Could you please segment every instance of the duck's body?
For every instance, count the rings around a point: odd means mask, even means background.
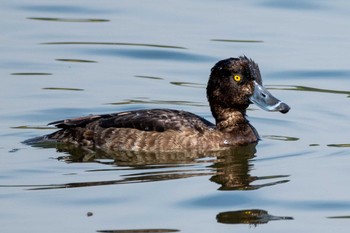
[[[167,109],[152,109],[148,110],[140,110],[103,115],[95,115],[63,121],[54,122],[55,125],[64,129],[47,136],[48,138],[63,142],[71,143],[91,147],[97,147],[106,150],[144,150],[148,151],[159,150],[163,151],[192,149],[199,150],[215,150],[226,147],[236,145],[241,145],[256,142],[259,138],[255,129],[248,122],[232,125],[222,126],[225,128],[219,128],[203,118],[189,112]]]
[[[207,95],[211,110],[216,122],[213,124],[201,117],[189,112],[167,109],[140,110],[101,115],[93,115],[50,123],[62,129],[52,134],[46,135],[46,139],[67,143],[71,143],[92,148],[96,147],[107,151],[112,150],[124,150],[165,151],[193,149],[198,150],[216,150],[231,146],[248,144],[257,142],[259,137],[255,129],[251,126],[246,118],[246,109],[252,101],[268,111],[278,111],[285,113],[289,111],[289,107],[274,97],[263,87],[258,66],[252,60],[244,57],[226,59],[219,62],[212,68],[207,88]]]

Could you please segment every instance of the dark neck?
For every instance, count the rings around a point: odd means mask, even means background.
[[[216,106],[211,108],[212,113],[216,121],[216,125],[219,130],[222,130],[235,128],[240,124],[247,124],[248,122],[245,117],[246,116],[245,112],[246,114],[245,108],[242,108],[245,110],[240,110],[233,108],[226,108],[218,106]]]

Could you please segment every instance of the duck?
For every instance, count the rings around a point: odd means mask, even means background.
[[[59,143],[68,143],[77,146],[106,151],[176,151],[187,150],[210,151],[256,143],[260,140],[259,134],[246,118],[246,111],[249,105],[253,103],[265,110],[286,113],[290,110],[289,106],[272,95],[263,85],[261,75],[258,64],[245,56],[240,56],[235,58],[231,57],[217,62],[211,70],[206,90],[207,97],[212,115],[215,120],[215,124],[202,117],[188,111],[169,109],[147,109],[127,111],[109,114],[91,115],[52,122],[47,125],[53,125],[60,130],[44,136],[41,141],[53,141]]]

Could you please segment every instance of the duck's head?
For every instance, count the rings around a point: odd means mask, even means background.
[[[261,76],[258,65],[252,60],[244,56],[236,58],[231,58],[219,61],[212,69],[211,72],[207,87],[207,96],[213,113],[215,118],[215,112],[217,108],[226,109],[234,109],[244,112],[250,103],[254,103],[263,109],[269,111],[278,111],[282,113],[286,113],[290,110],[289,106],[276,98],[263,86]]]

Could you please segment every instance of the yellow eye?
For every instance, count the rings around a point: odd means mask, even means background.
[[[236,75],[233,77],[236,82],[242,81],[241,80],[241,76],[240,75]]]

